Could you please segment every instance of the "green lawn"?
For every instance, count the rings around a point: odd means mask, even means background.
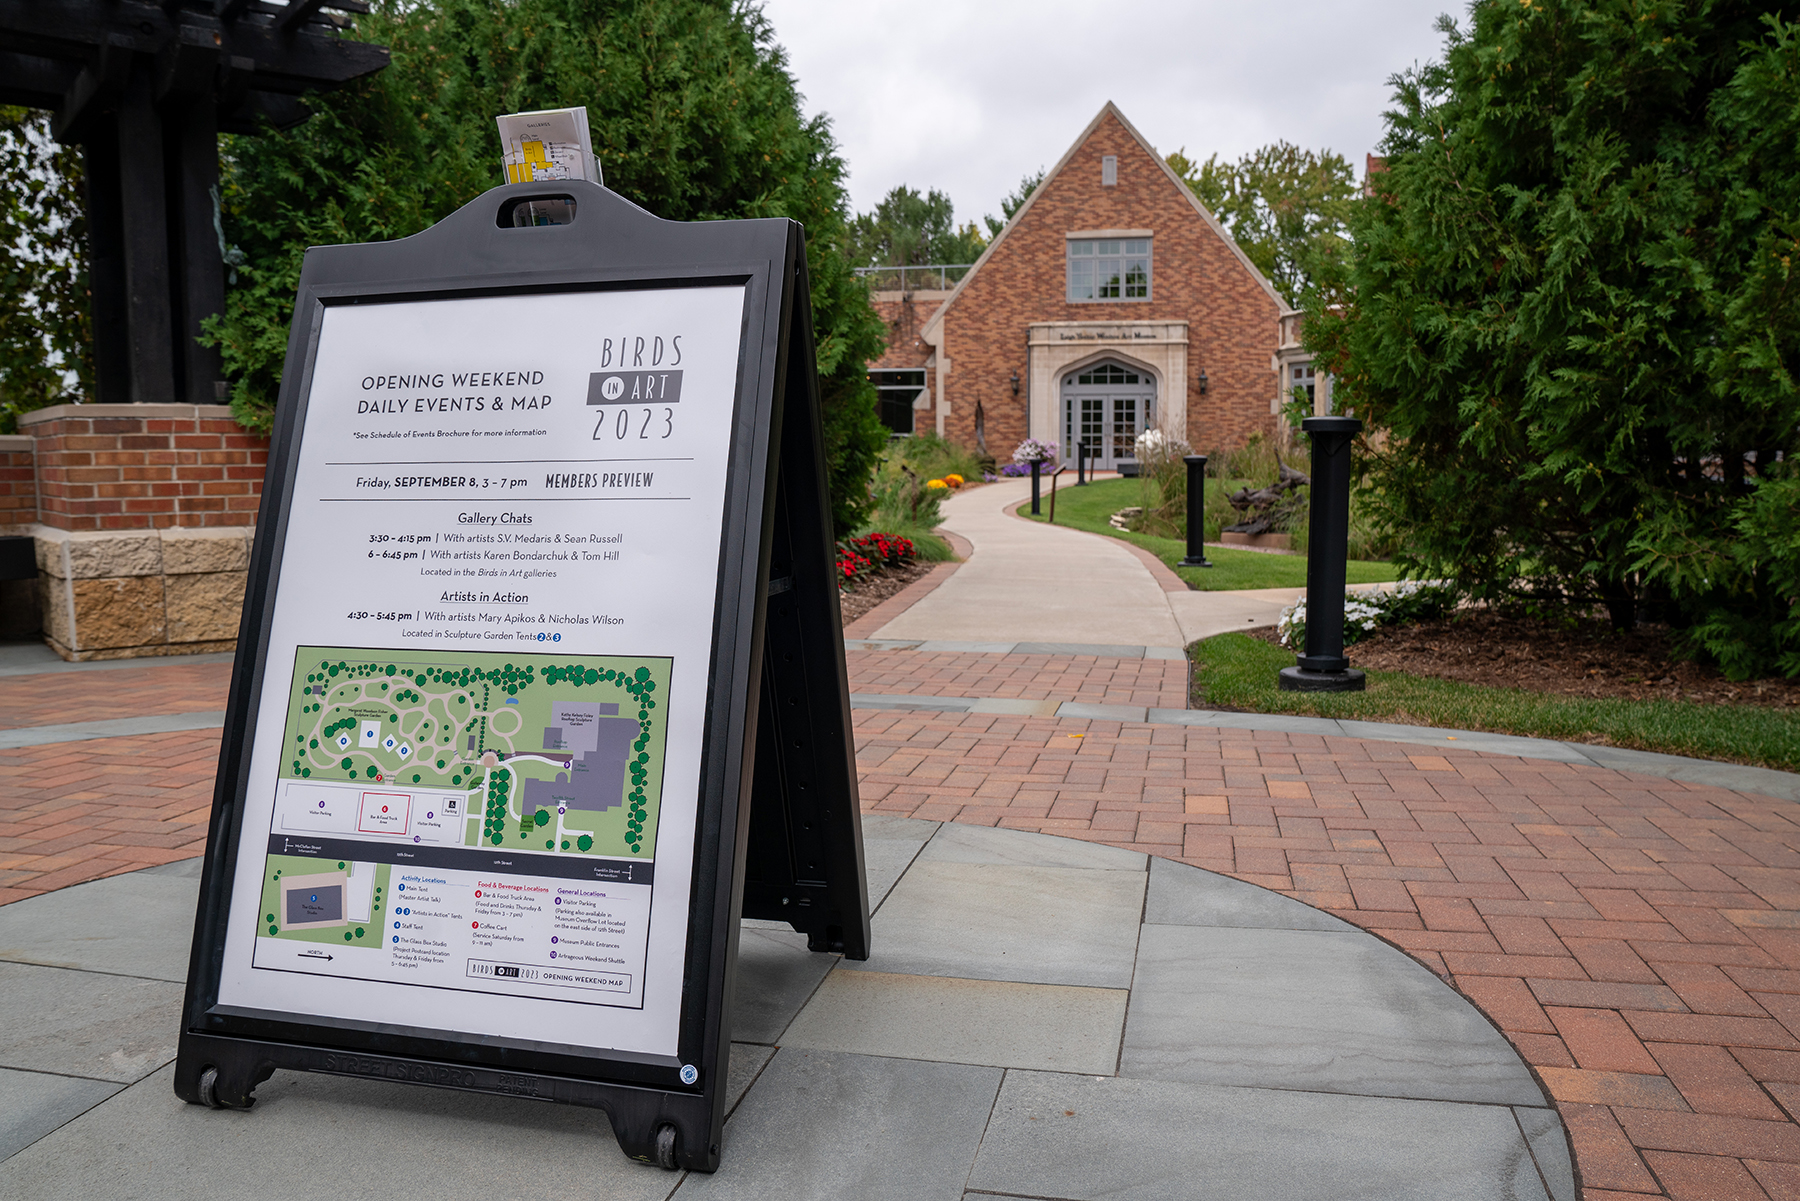
[[[1242,634],[1228,633],[1195,643],[1188,652],[1195,665],[1195,706],[1425,725],[1610,745],[1790,770],[1800,770],[1800,716],[1760,707],[1701,705],[1686,702],[1571,698],[1370,670],[1364,693],[1310,694],[1278,691],[1277,671],[1294,663],[1294,653]]]
[[[1306,561],[1304,556],[1267,554],[1253,551],[1208,547],[1205,555],[1215,566],[1210,569],[1177,566],[1187,552],[1183,541],[1115,530],[1108,521],[1112,513],[1141,503],[1140,483],[1134,479],[1105,479],[1077,488],[1068,472],[1058,480],[1056,523],[1125,540],[1154,553],[1194,589],[1218,591],[1306,586]],[[1385,583],[1396,578],[1394,565],[1380,562],[1354,560],[1347,563],[1347,584]],[[1047,481],[1043,486],[1040,520],[1047,520],[1050,509]],[[1218,480],[1207,480],[1208,489],[1221,487]],[[1029,518],[1029,505],[1019,511]]]

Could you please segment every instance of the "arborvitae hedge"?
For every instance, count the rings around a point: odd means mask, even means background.
[[[375,12],[359,19],[356,37],[392,47],[392,65],[362,84],[311,100],[316,115],[291,132],[225,139],[224,226],[227,240],[244,255],[216,334],[233,381],[232,406],[245,425],[268,428],[302,256],[308,245],[398,238],[421,230],[502,180],[496,114],[585,103],[608,186],[661,217],[677,220],[786,216],[805,223],[836,524],[848,534],[867,508],[867,480],[884,438],[865,364],[880,353],[884,331],[841,249],[848,212],[843,166],[824,118],[804,119],[798,93],[768,24],[754,7],[721,0],[377,0]]]
[[[1399,77],[1373,196],[1353,216],[1354,251],[1309,301],[1308,339],[1337,376],[1337,399],[1385,437],[1368,445],[1371,479],[1390,519],[1408,535],[1407,565],[1426,575],[1454,578],[1480,595],[1605,605],[1619,625],[1650,616],[1679,625],[1689,648],[1715,657],[1733,677],[1800,672],[1800,397],[1800,278],[1800,36],[1765,4],[1669,0],[1477,0],[1466,31],[1447,23],[1444,61]]]

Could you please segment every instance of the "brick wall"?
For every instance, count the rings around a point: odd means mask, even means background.
[[[936,312],[949,293],[936,290],[917,290],[912,292],[878,291],[871,293],[872,305],[887,329],[887,344],[883,356],[869,364],[871,369],[926,369],[931,361],[933,349],[921,336],[924,325]],[[932,408],[914,411],[916,431],[934,430]],[[932,372],[926,371],[926,389],[928,396],[932,395],[934,381]]]
[[[1270,365],[1281,307],[1194,207],[1183,186],[1173,180],[1110,108],[1057,174],[1045,181],[1024,215],[944,311],[938,348],[951,364],[943,389],[950,406],[946,436],[973,445],[976,402],[983,404],[987,446],[1002,458],[1027,434],[1028,394],[1011,395],[1010,374],[1028,378],[1027,328],[1032,322],[1067,321],[1098,322],[1185,320],[1190,324],[1186,381],[1165,381],[1161,401],[1166,410],[1170,386],[1185,387],[1188,436],[1198,451],[1239,446],[1253,433],[1274,433],[1275,419],[1268,410],[1277,385]],[[1092,229],[1153,229],[1152,298],[1147,302],[1069,303],[1066,299],[1066,233]],[[1102,186],[1102,156],[1117,155],[1117,186]],[[1202,367],[1210,377],[1207,395],[1200,396],[1194,377]]]
[[[46,526],[73,531],[145,530],[178,527],[245,526],[255,524],[269,443],[239,428],[226,406],[162,405],[69,405],[23,414],[19,429],[36,440],[37,520]]]
[[[931,291],[927,292],[875,292],[871,294],[873,307],[887,328],[887,345],[883,356],[870,364],[871,368],[924,368],[933,351],[920,335],[924,325],[940,306],[949,292]]]
[[[35,466],[35,444],[32,438],[22,435],[0,436],[0,533],[24,533],[24,528],[37,521],[37,490]]]

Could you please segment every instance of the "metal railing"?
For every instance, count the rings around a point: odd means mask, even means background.
[[[960,280],[973,264],[948,264],[864,267],[854,269],[857,276],[867,280],[872,290],[908,292],[922,290],[947,290]]]

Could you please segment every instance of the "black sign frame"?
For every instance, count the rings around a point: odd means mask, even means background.
[[[602,1109],[626,1155],[663,1166],[715,1171],[720,1159],[740,917],[782,919],[807,935],[811,949],[868,958],[870,928],[803,229],[787,219],[682,223],[663,221],[597,184],[566,181],[494,188],[416,236],[387,243],[313,248],[307,252],[292,324],[226,716],[202,878],[174,1084],[183,1100],[215,1107],[249,1107],[255,1087],[279,1068],[396,1079],[475,1092],[532,1097]],[[326,307],[403,300],[724,285],[743,285],[745,302],[726,486],[676,1062],[625,1053],[578,1055],[517,1047],[492,1038],[291,1014],[239,1011],[218,1004],[228,916],[240,844],[257,705],[269,673],[266,660],[307,403]],[[574,219],[563,225],[514,227],[509,217],[522,200],[573,198]]]

